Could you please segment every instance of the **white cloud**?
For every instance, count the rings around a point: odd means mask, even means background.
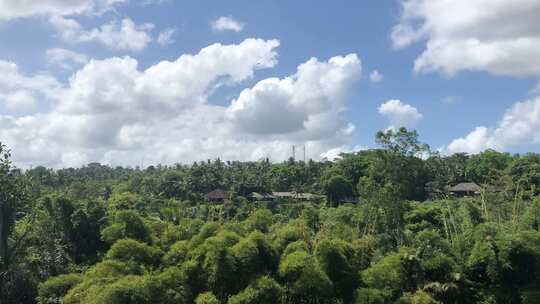
[[[538,82],[538,83],[531,91],[532,94],[536,94],[540,95],[540,82]]]
[[[41,0],[37,1],[27,0],[2,0],[0,3],[0,20],[8,20],[27,17],[38,16],[60,16],[75,15],[95,13],[100,13],[110,9],[117,4],[127,2],[127,0]]]
[[[540,59],[537,55],[540,51],[540,24],[539,20],[540,0],[517,0],[511,1],[495,0],[401,0],[403,8],[400,23],[393,28],[392,39],[395,48],[402,48],[419,41],[426,40],[426,49],[416,60],[414,68],[416,72],[430,72],[439,71],[450,76],[462,71],[486,71],[492,74],[514,76],[540,76]]]
[[[448,146],[442,149],[445,152],[449,153],[449,154],[465,152],[468,153],[478,153],[492,147],[490,141],[491,135],[489,129],[483,126],[475,128],[471,133],[464,137],[453,140]]]
[[[448,153],[466,152],[469,153],[477,153],[487,149],[503,150],[525,144],[540,144],[540,133],[537,131],[540,130],[540,96],[530,100],[515,103],[511,108],[507,110],[503,117],[495,128],[478,127],[465,137],[453,140],[448,146],[442,149]]]
[[[159,5],[167,3],[171,3],[175,0],[140,0],[140,2],[139,4],[144,7],[150,5],[158,4]]]
[[[216,142],[227,127],[219,121],[224,119],[225,108],[207,105],[206,98],[220,83],[237,84],[253,76],[254,70],[275,66],[277,53],[273,50],[280,44],[275,40],[248,39],[237,45],[227,45],[215,44],[205,48],[195,55],[182,55],[175,62],[163,61],[143,71],[138,69],[137,61],[129,57],[90,61],[86,66],[73,75],[69,83],[59,90],[50,104],[51,111],[24,117],[4,116],[1,120],[4,127],[0,129],[0,138],[13,149],[15,159],[20,165],[39,164],[64,166],[77,159],[115,162],[119,164],[137,164],[143,154],[155,155],[151,162],[167,161],[159,155],[169,156],[169,161],[185,161],[197,159],[206,154],[194,148],[203,148],[196,145],[210,137]],[[16,64],[8,63],[5,73],[17,71]],[[14,80],[10,85],[16,89],[21,82]],[[210,152],[218,156],[219,146]],[[184,144],[193,142],[192,146]]]
[[[248,124],[237,107],[239,103],[256,107],[267,101],[264,95],[250,94],[248,100],[244,93],[237,97],[235,102],[225,106],[208,103],[208,98],[217,87],[224,85],[239,85],[252,77],[257,69],[270,68],[276,65],[278,40],[248,39],[239,44],[228,45],[214,44],[193,55],[186,54],[173,61],[163,61],[144,70],[139,69],[137,60],[129,57],[92,60],[70,78],[69,83],[60,85],[55,81],[48,83],[44,75],[30,76],[22,75],[14,63],[0,64],[0,75],[16,74],[18,78],[8,82],[10,93],[30,87],[36,100],[41,101],[44,95],[49,96],[48,111],[22,116],[0,115],[0,138],[12,149],[15,162],[21,166],[44,164],[57,167],[81,165],[93,161],[118,165],[137,165],[144,158],[144,164],[186,162],[218,157],[223,159],[255,160],[269,156],[273,161],[289,158],[292,145],[306,145],[308,157],[318,158],[322,153],[347,144],[354,126],[344,121],[340,114],[351,83],[360,74],[360,60],[354,55],[333,58],[326,62],[312,59],[299,66],[296,74],[280,79],[265,79],[243,92],[258,92],[262,84],[276,81],[282,92],[267,92],[271,94],[288,94],[274,110],[287,115],[289,105],[304,113],[300,128],[283,130],[261,121],[267,130],[243,128]],[[292,86],[292,93],[284,89],[288,81]],[[263,114],[256,112],[262,120]]]
[[[407,127],[409,128],[414,126],[423,116],[416,108],[399,100],[389,100],[379,106],[378,110],[380,114],[388,119],[393,127]]]
[[[230,16],[222,16],[215,20],[214,20],[210,23],[212,27],[215,31],[229,31],[240,32],[244,29],[245,25],[245,24],[240,22],[236,20]]]
[[[169,45],[175,43],[175,41],[173,37],[175,35],[176,31],[176,29],[174,28],[167,28],[160,32],[156,41],[157,41],[158,44],[164,46]]]
[[[138,25],[128,18],[123,19],[120,23],[113,21],[103,25],[98,28],[94,28],[89,30],[84,29],[76,20],[55,16],[50,19],[51,24],[56,30],[61,38],[67,42],[99,42],[112,49],[121,50],[140,51],[147,47],[152,40],[150,33],[154,26],[151,22]]]
[[[33,109],[35,105],[35,100],[33,96],[29,91],[25,90],[20,90],[4,95],[5,103],[5,107],[9,110],[13,112],[26,111]]]
[[[303,133],[320,135],[323,131],[332,134],[345,129],[349,125],[338,117],[343,108],[345,96],[353,82],[361,75],[361,62],[354,53],[344,57],[339,56],[331,58],[328,62],[321,62],[314,58],[299,66],[296,74],[283,79],[271,78],[261,81],[252,88],[244,90],[232,104],[228,111],[229,117],[236,122],[239,128],[255,134],[278,134]]]
[[[47,99],[53,98],[56,92],[59,87],[59,83],[51,76],[47,74],[39,74],[32,76],[27,76],[23,74],[15,63],[7,61],[0,60],[0,109],[3,107],[5,111],[11,112],[17,114],[24,113],[33,109],[36,103],[36,98]]]
[[[70,70],[74,69],[77,65],[82,65],[88,62],[88,58],[87,55],[79,53],[69,50],[61,48],[54,48],[46,50],[46,57],[49,64],[56,65],[63,69]]]
[[[368,148],[364,146],[357,145],[351,148],[351,147],[344,145],[344,146],[333,148],[325,152],[320,155],[321,159],[326,159],[330,161],[333,161],[341,158],[340,154],[345,153],[351,153],[360,151],[365,150],[369,149]]]
[[[383,80],[383,76],[378,70],[374,70],[370,75],[369,77],[371,82],[373,83],[377,83],[382,81]]]

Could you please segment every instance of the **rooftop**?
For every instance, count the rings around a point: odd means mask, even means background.
[[[483,189],[480,186],[473,182],[462,182],[464,183],[460,183],[454,186],[449,188],[449,191],[452,192],[478,192]]]

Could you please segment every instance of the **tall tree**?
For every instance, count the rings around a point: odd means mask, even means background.
[[[380,145],[385,149],[400,155],[409,156],[419,156],[425,153],[429,153],[430,149],[428,145],[420,142],[418,138],[418,134],[416,130],[410,131],[403,127],[402,127],[397,130],[390,129],[385,131],[381,131],[377,132],[376,137],[376,142]]]
[[[466,174],[468,178],[477,183],[489,183],[499,178],[503,175],[504,171],[509,165],[512,160],[512,156],[507,153],[503,153],[492,150],[487,150],[483,152],[472,156],[467,163]]]
[[[12,276],[10,272],[13,258],[21,247],[22,242],[25,234],[19,235],[13,240],[10,239],[13,234],[17,215],[22,216],[25,207],[26,197],[24,189],[24,184],[20,172],[14,169],[10,160],[10,153],[6,146],[0,143],[0,303],[8,303],[10,297],[13,293],[12,282],[16,276]]]
[[[379,131],[376,136],[376,142],[384,148],[381,150],[377,150],[369,169],[369,176],[381,186],[391,184],[397,188],[401,198],[409,200],[424,200],[426,196],[425,186],[428,181],[428,172],[425,164],[422,158],[430,155],[430,149],[428,145],[419,142],[417,131],[410,131],[405,128],[401,128],[396,130]]]
[[[8,247],[8,241],[14,228],[17,211],[18,212],[22,211],[25,200],[24,188],[20,174],[12,166],[10,159],[10,153],[6,146],[0,143],[0,270],[5,271],[8,267],[12,254],[13,256],[15,248]]]
[[[353,194],[353,187],[351,183],[347,179],[340,175],[336,175],[329,178],[324,184],[325,191],[327,196],[328,202],[332,204],[332,206],[337,206],[343,199],[350,198]]]

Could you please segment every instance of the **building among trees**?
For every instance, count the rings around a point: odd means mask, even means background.
[[[252,192],[249,198],[252,201],[273,201],[275,198],[275,196],[269,193],[261,192]]]
[[[449,188],[449,191],[453,197],[467,197],[479,195],[482,189],[479,185],[473,182],[463,182],[465,183],[460,183],[454,186]]]
[[[224,202],[228,197],[228,192],[224,190],[220,189],[216,189],[206,194],[207,201],[212,202]]]
[[[272,194],[275,198],[282,199],[293,199],[303,201],[313,201],[320,200],[324,198],[324,196],[310,193],[306,193],[291,191],[293,192],[273,192]]]

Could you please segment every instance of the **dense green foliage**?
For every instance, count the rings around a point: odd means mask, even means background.
[[[138,168],[116,168],[95,164],[76,169],[55,170],[39,167],[24,171],[12,167],[6,147],[0,147],[0,303],[64,303],[68,304],[127,303],[267,304],[274,303],[450,303],[516,304],[540,303],[540,154],[514,155],[490,151],[471,156],[460,154],[442,157],[419,142],[416,133],[402,129],[378,133],[377,140],[382,148],[345,154],[337,161],[271,163],[267,160],[256,162],[222,162],[218,160],[185,165]],[[263,193],[274,191],[298,191],[324,195],[327,200],[319,201],[278,199],[266,202],[247,200],[252,191]],[[446,186],[472,180],[482,186],[481,195],[465,198],[450,197]],[[229,198],[222,202],[207,202],[204,194],[217,188],[227,190]],[[345,202],[352,197],[360,197],[358,204]]]

